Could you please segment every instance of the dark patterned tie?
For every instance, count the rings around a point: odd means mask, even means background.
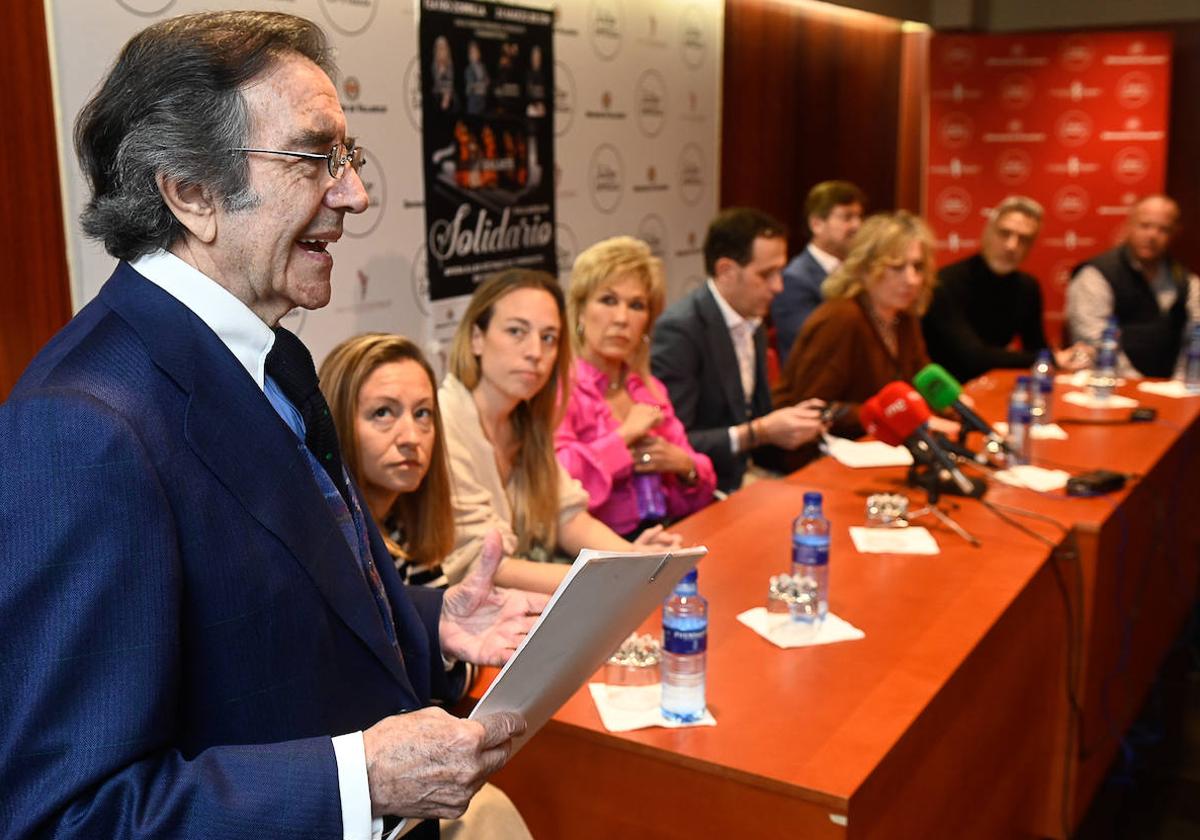
[[[335,426],[327,403],[318,386],[318,378],[311,354],[297,336],[283,327],[276,327],[274,344],[266,360],[266,371],[300,413],[305,425],[307,446],[328,474],[345,501],[350,503]]]

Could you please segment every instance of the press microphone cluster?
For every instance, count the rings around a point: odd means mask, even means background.
[[[934,412],[941,412],[951,407],[961,419],[965,428],[979,432],[984,435],[988,443],[988,450],[994,452],[1012,452],[1007,443],[988,422],[983,419],[960,399],[963,390],[959,382],[941,366],[932,362],[914,376],[913,385]]]
[[[865,429],[878,440],[893,446],[904,445],[919,462],[932,462],[947,473],[957,488],[966,496],[977,493],[977,486],[961,472],[955,462],[937,442],[929,430],[930,409],[923,398],[912,386],[898,380],[885,386],[880,392],[863,403],[860,412],[860,420]]]

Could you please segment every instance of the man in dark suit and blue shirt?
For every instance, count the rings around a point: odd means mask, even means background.
[[[506,713],[472,723],[427,706],[432,697],[452,695],[462,675],[454,660],[502,663],[543,604],[538,597],[491,588],[498,543],[463,584],[443,593],[403,587],[361,498],[343,469],[309,355],[295,335],[272,327],[293,307],[319,308],[329,301],[332,259],[326,247],[340,238],[344,214],[365,210],[361,152],[347,135],[324,36],[312,23],[278,13],[230,12],[167,19],[134,37],[77,121],[75,145],[92,192],[82,226],[121,261],[101,292],[37,355],[0,414],[0,639],[0,835],[108,838],[378,837],[387,817],[456,817],[488,774],[503,764],[524,721]],[[435,820],[417,830],[436,835]]]
[[[783,289],[772,301],[770,312],[776,333],[776,344],[782,367],[804,322],[815,308],[823,302],[820,286],[848,254],[853,237],[861,226],[866,202],[865,194],[854,184],[846,181],[826,181],[813,186],[805,200],[805,213],[811,236],[808,246],[783,268]]]
[[[709,456],[716,470],[719,490],[728,493],[742,486],[751,453],[767,468],[780,468],[782,451],[794,450],[818,437],[822,429],[819,400],[773,410],[766,370],[766,341],[762,324],[772,300],[781,291],[781,271],[786,261],[786,235],[782,225],[763,212],[748,208],[732,208],[722,211],[710,225],[703,245],[707,283],[669,307],[656,323],[652,341],[651,372],[666,384],[674,410],[686,429],[692,448]]]

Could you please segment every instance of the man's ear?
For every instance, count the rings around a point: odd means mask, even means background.
[[[730,273],[736,273],[740,267],[736,260],[729,257],[719,257],[714,264],[714,270],[713,279],[716,280]]]
[[[185,184],[167,177],[160,172],[156,177],[156,182],[164,201],[173,215],[195,238],[208,245],[215,239],[217,233],[216,200],[206,188],[192,184]]]

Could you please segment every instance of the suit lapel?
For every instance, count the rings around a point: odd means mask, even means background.
[[[710,289],[704,286],[699,296],[697,309],[704,326],[707,346],[712,354],[720,382],[736,424],[744,421],[746,410],[745,406],[746,400],[741,384],[740,369],[734,348],[731,334],[718,305]]]
[[[140,334],[156,363],[191,394],[185,418],[184,436],[195,453],[252,517],[276,537],[308,575],[334,611],[405,687],[410,686],[402,665],[391,646],[367,585],[300,448],[304,445],[286,425],[246,371],[207,326],[171,296],[123,264],[129,275],[105,298]]]

